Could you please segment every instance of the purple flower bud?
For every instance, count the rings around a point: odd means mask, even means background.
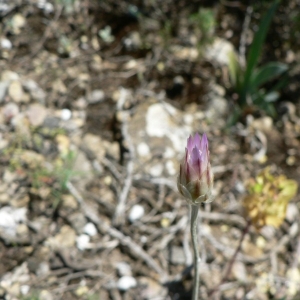
[[[210,164],[209,157],[208,142],[206,134],[203,134],[202,139],[197,132],[194,137],[190,136],[187,141],[187,146],[185,154],[185,157],[180,165],[180,171],[177,182],[178,189],[181,194],[185,197],[189,204],[196,205],[202,202],[208,202],[212,201],[213,175]]]

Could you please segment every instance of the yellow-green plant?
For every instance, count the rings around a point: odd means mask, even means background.
[[[243,205],[246,216],[250,219],[253,226],[258,230],[266,225],[271,225],[277,228],[281,225],[285,217],[288,203],[295,195],[297,191],[298,185],[296,181],[287,178],[283,175],[275,176],[271,174],[270,167],[266,167],[256,178],[250,179],[247,185],[248,195],[244,198]]]
[[[229,263],[221,282],[224,283],[228,277],[239,252],[242,248],[242,244],[249,230],[251,223],[259,231],[264,225],[271,225],[276,228],[281,225],[285,217],[288,203],[295,195],[299,186],[295,180],[287,179],[285,175],[274,176],[271,172],[271,167],[267,167],[261,171],[256,178],[250,179],[247,184],[248,195],[243,200],[244,213],[247,220],[246,226],[243,231],[237,247]],[[218,290],[218,286],[210,292],[209,296],[211,297]]]

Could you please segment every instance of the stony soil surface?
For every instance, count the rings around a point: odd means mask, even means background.
[[[189,210],[185,200],[177,193],[176,180],[179,163],[183,156],[187,137],[194,132],[207,133],[210,145],[211,162],[215,178],[213,202],[202,206],[200,228],[201,278],[200,289],[201,299],[299,299],[300,274],[299,193],[289,203],[284,222],[278,229],[266,225],[258,232],[251,226],[233,263],[230,262],[245,232],[246,221],[241,203],[247,193],[246,182],[269,164],[275,172],[300,182],[299,33],[299,1],[290,1],[279,7],[277,16],[268,36],[262,60],[277,60],[290,64],[289,80],[276,107],[278,114],[274,119],[259,111],[249,112],[230,128],[226,125],[236,99],[228,78],[228,52],[238,50],[247,8],[243,1],[156,1],[93,1],[0,0],[0,274],[0,298],[8,300],[21,299],[38,299],[165,300],[190,299],[193,274],[189,227]],[[252,22],[247,31],[246,47],[250,44],[259,18],[269,4],[262,2],[253,6]],[[206,29],[192,17],[204,5],[216,21]]]

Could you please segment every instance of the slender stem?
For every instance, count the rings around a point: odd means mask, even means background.
[[[192,300],[198,300],[199,296],[199,284],[200,278],[199,267],[201,259],[200,258],[198,248],[198,238],[197,227],[198,223],[197,222],[198,218],[199,206],[191,205],[191,231],[192,243],[194,254],[194,272],[193,287],[193,291]]]

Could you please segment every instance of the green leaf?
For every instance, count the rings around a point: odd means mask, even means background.
[[[279,95],[278,93],[274,91],[266,93],[266,92],[262,89],[256,93],[252,95],[253,99],[253,103],[259,108],[267,113],[269,116],[274,117],[276,116],[276,111],[273,104],[271,103],[278,99]]]
[[[243,71],[239,62],[238,56],[235,51],[230,51],[228,54],[229,62],[228,67],[230,79],[232,84],[235,88],[236,92],[240,93],[239,92],[241,87],[241,79],[243,76]]]
[[[259,58],[261,54],[263,44],[265,40],[267,32],[274,14],[280,1],[281,0],[275,0],[273,4],[268,11],[261,21],[259,27],[258,31],[256,32],[251,46],[247,58],[247,63],[244,81],[244,87],[241,96],[241,104],[244,105],[246,101],[246,97],[249,89],[250,79],[252,75],[253,71],[257,64]]]
[[[226,125],[227,129],[236,124],[240,117],[242,113],[242,112],[239,106],[235,105],[232,107],[232,111],[228,118],[227,123]]]
[[[288,66],[286,64],[277,62],[271,62],[261,67],[254,72],[253,73],[251,81],[251,89],[255,89],[267,82],[273,79],[274,79],[283,73],[288,70]]]

